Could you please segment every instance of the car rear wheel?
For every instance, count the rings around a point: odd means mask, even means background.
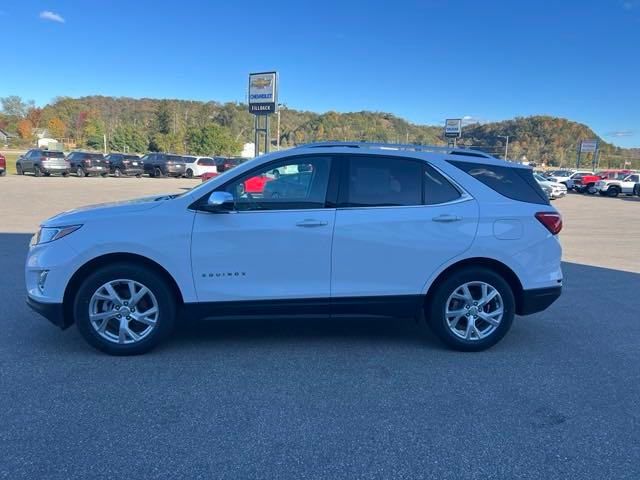
[[[76,171],[76,175],[81,178],[87,176],[86,173],[82,167],[77,167]]]
[[[121,172],[120,168],[115,168],[114,172],[114,176],[116,177],[120,177],[122,176],[122,172]]]
[[[175,323],[176,307],[175,295],[161,276],[151,269],[140,265],[118,263],[97,270],[83,281],[76,295],[73,308],[78,329],[88,343],[99,350],[112,355],[134,355],[146,353],[156,346],[170,334]]]
[[[24,175],[24,172],[21,165],[20,164],[16,164],[16,174],[19,175]]]
[[[162,177],[166,176],[164,174],[160,168],[156,167],[154,170],[154,177]]]
[[[612,197],[617,197],[620,193],[620,189],[616,187],[609,187],[607,191],[607,196]]]
[[[37,177],[41,177],[43,173],[40,167],[41,166],[35,165],[34,168],[34,175]]]
[[[515,301],[512,289],[502,276],[491,270],[483,267],[469,267],[451,274],[437,287],[425,309],[429,324],[437,336],[449,347],[461,351],[480,351],[491,347],[501,340],[511,327],[515,313]]]
[[[192,169],[187,169],[186,174],[185,173],[186,178],[192,178],[194,173]]]

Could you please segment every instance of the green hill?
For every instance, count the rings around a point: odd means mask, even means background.
[[[72,139],[78,146],[100,148],[106,134],[111,149],[119,149],[126,144],[131,151],[162,150],[198,153],[236,153],[242,143],[252,141],[253,118],[244,104],[177,100],[141,99],[92,96],[79,98],[59,97],[43,108],[38,115],[28,115],[35,110],[25,102],[22,115],[30,120],[33,128],[48,128],[56,133],[52,136]],[[553,165],[574,165],[579,140],[599,138],[601,144],[600,165],[604,167],[618,167],[630,161],[633,167],[640,168],[640,149],[622,149],[605,142],[587,126],[565,119],[548,116],[531,116],[498,122],[466,125],[459,144],[481,149],[499,156],[504,156],[505,140],[499,136],[509,135],[509,158]],[[280,142],[284,148],[303,143],[328,140],[431,144],[444,144],[441,126],[417,125],[389,113],[364,111],[347,113],[327,112],[323,114],[284,108],[281,112]],[[0,115],[0,126],[15,132],[21,119],[20,109]],[[271,128],[274,145],[277,134],[276,116],[272,116]],[[589,155],[583,158],[584,166],[592,161]]]

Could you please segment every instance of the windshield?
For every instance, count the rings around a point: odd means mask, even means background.
[[[536,173],[534,173],[534,178],[539,182],[548,182],[548,179],[547,179],[541,175]]]

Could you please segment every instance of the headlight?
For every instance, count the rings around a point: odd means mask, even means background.
[[[32,245],[37,245],[51,242],[58,239],[62,238],[70,234],[79,229],[83,225],[72,225],[74,226],[54,227],[42,227],[32,239]]]

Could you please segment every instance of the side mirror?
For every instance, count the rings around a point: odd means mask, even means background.
[[[207,201],[207,210],[213,212],[228,212],[234,209],[234,205],[235,203],[233,195],[231,193],[222,191],[213,191],[210,195]]]

